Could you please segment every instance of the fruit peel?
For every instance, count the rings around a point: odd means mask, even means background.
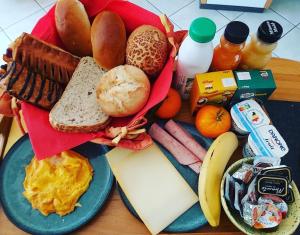
[[[198,192],[200,205],[203,212],[206,218],[211,226],[215,227],[219,225],[221,211],[220,194],[220,187],[223,174],[226,166],[230,158],[238,146],[238,140],[235,134],[231,132],[226,132],[218,137],[212,144],[208,150],[202,165],[198,183]]]

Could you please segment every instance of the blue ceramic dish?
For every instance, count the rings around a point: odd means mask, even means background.
[[[34,154],[31,145],[28,135],[25,135],[16,142],[9,151],[1,164],[0,171],[0,199],[4,212],[11,221],[13,223],[21,229],[32,234],[61,234],[68,233],[77,229],[92,219],[105,203],[109,195],[113,185],[113,175],[106,159],[103,155],[108,151],[107,147],[91,143],[86,143],[75,148],[73,150],[88,158],[94,170],[94,176],[87,191],[83,194],[79,200],[82,207],[78,207],[71,213],[62,217],[56,214],[51,214],[47,216],[43,216],[38,210],[32,209],[31,205],[23,195],[23,183],[25,176],[25,168],[30,162]]]
[[[167,233],[172,233],[187,232],[195,230],[207,224],[207,221],[202,211],[199,203],[197,203],[179,217],[172,223],[163,230]],[[187,166],[181,165],[172,155],[172,154],[158,143],[158,145],[171,163],[173,164],[178,171],[188,183],[195,192],[198,195],[198,174],[197,174]],[[181,122],[177,122],[181,125],[194,137],[196,141],[200,144],[207,150],[212,143],[212,140],[204,137],[200,135],[200,134],[193,125]],[[118,186],[118,190],[120,194],[121,198],[123,202],[127,208],[135,217],[139,219],[139,217],[119,185]],[[164,122],[157,123],[161,126],[163,126]]]

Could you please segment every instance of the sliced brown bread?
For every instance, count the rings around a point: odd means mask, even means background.
[[[52,127],[58,130],[66,132],[95,132],[106,127],[109,121],[109,116],[103,112],[96,99],[96,87],[98,83],[105,71],[98,66],[92,57],[83,57],[77,67],[61,98],[52,109],[49,115],[49,120]]]

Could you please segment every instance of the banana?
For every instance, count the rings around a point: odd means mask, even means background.
[[[226,132],[218,137],[212,144],[208,150],[203,162],[200,172],[198,184],[198,192],[200,204],[202,210],[206,218],[211,226],[215,227],[219,225],[221,211],[220,194],[220,185],[224,170],[231,156],[238,146],[238,140],[235,134],[231,132]]]

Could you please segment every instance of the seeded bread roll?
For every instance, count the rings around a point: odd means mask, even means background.
[[[64,45],[68,51],[80,57],[85,56],[92,55],[91,36],[91,25],[83,4],[78,0],[58,0],[56,5],[55,12],[55,21],[57,30],[60,37]]]
[[[93,22],[91,30],[91,39],[93,52],[93,56],[97,63],[103,68],[108,70],[113,68],[124,63],[125,58],[126,42],[126,33],[125,26],[120,16],[115,13],[108,11],[103,11],[97,15]]]
[[[166,62],[168,53],[168,43],[167,38],[164,33],[157,28],[150,25],[142,25],[134,30],[129,37],[127,42],[126,53],[126,64],[128,64],[136,66],[143,70],[149,77],[153,78],[157,77],[163,68]]]
[[[103,75],[99,82],[96,90],[98,102],[104,112],[108,115],[114,117],[122,117],[131,115],[136,113],[141,110],[146,103],[148,99],[150,92],[150,84],[148,79],[145,73],[140,69],[134,66],[128,65],[123,65],[116,67]]]

